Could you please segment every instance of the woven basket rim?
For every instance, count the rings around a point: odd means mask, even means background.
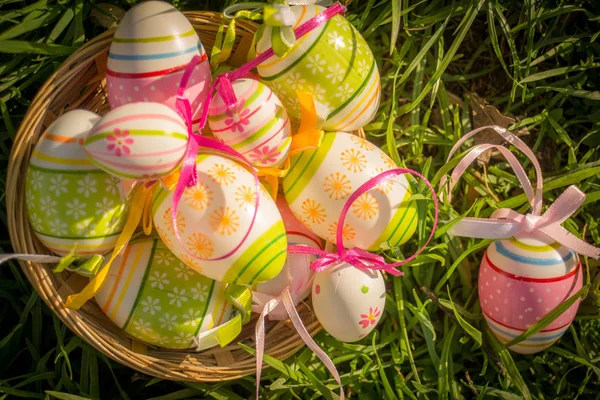
[[[252,374],[256,371],[255,358],[238,345],[238,340],[223,349],[213,348],[199,352],[191,350],[173,350],[154,348],[131,339],[103,315],[93,300],[77,311],[64,308],[61,303],[67,295],[76,292],[81,276],[68,272],[55,275],[52,271],[52,266],[25,261],[19,261],[21,268],[42,299],[66,326],[90,345],[117,362],[143,373],[165,379],[204,382],[214,382],[237,379]],[[101,92],[105,87],[105,77],[92,77],[83,87],[91,85],[83,94],[62,106],[54,104],[71,83],[95,69],[106,71],[101,59],[108,51],[115,29],[111,29],[92,39],[65,60],[52,76],[44,83],[34,98],[17,132],[10,155],[6,186],[6,203],[10,241],[16,253],[49,254],[30,229],[23,202],[25,177],[29,158],[46,122],[90,99],[100,102],[98,106],[104,106]],[[267,322],[269,330],[265,344],[265,353],[279,359],[286,359],[304,347],[304,343],[288,321]],[[222,20],[222,14],[214,12],[185,12],[186,16],[195,28],[209,54],[211,38],[215,35]],[[236,21],[236,43],[231,59],[243,64],[242,53],[247,53],[257,27],[254,23],[246,21]],[[313,336],[322,329],[307,303],[300,303],[298,310],[309,333]],[[239,341],[253,348],[252,331],[256,317],[245,326]],[[58,113],[52,110],[58,107]]]

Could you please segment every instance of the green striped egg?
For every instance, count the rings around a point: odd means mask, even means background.
[[[296,44],[282,57],[273,56],[259,65],[257,69],[262,81],[270,87],[282,101],[292,118],[300,119],[300,111],[296,91],[312,92],[314,98],[329,109],[329,116],[322,127],[329,131],[352,131],[364,126],[373,119],[378,108],[380,97],[380,79],[377,65],[370,49],[362,36],[343,16],[336,15],[324,24],[316,28],[297,40]],[[294,29],[322,12],[325,8],[312,5],[292,6],[291,10],[295,16]],[[264,25],[264,31],[256,46],[257,56],[272,47],[271,40],[272,28]]]
[[[183,349],[194,347],[207,348],[217,345],[217,340],[209,335],[199,340],[198,335],[217,327],[229,320],[233,310],[225,295],[226,285],[198,274],[174,256],[159,239],[143,239],[130,245],[116,258],[103,286],[95,298],[100,308],[117,326],[136,339],[154,345],[166,348]]]
[[[73,110],[63,115],[48,127],[36,145],[29,163],[26,180],[25,195],[28,217],[31,227],[35,234],[46,247],[58,255],[65,255],[73,252],[82,257],[105,253],[112,249],[124,225],[127,212],[126,203],[122,200],[119,189],[120,181],[97,167],[89,160],[82,146],[87,133],[100,118],[96,113],[83,110]]]
[[[232,88],[236,96],[237,104],[234,109],[229,110],[219,93],[214,94],[209,113],[208,122],[212,133],[220,140],[249,159],[253,165],[261,167],[274,167],[280,165],[287,157],[291,142],[291,125],[286,111],[281,102],[269,88],[257,80],[244,78],[236,80],[232,83]]]
[[[177,113],[165,105],[151,102],[125,104],[110,111],[99,121],[95,124],[85,140],[84,148],[94,163],[107,172],[124,179],[144,180],[159,179],[169,174],[178,166],[182,159],[187,145],[188,130],[184,122]]]
[[[386,171],[397,168],[393,161],[377,147],[366,140],[345,132],[327,132],[324,136],[321,146],[316,150],[306,151],[295,154],[291,157],[291,168],[283,180],[283,188],[286,201],[296,217],[315,234],[334,243],[340,214],[349,196],[371,178]],[[344,243],[347,248],[356,247],[373,251],[379,250],[381,245],[386,242],[393,247],[404,244],[415,231],[417,224],[417,213],[416,204],[410,200],[411,190],[405,175],[399,175],[359,196],[348,212],[343,229]]]
[[[197,168],[198,180],[195,186],[186,188],[178,206],[177,217],[181,243],[175,238],[171,215],[172,193],[160,187],[154,195],[152,208],[154,224],[159,235],[174,254],[197,271],[213,279],[232,284],[249,285],[266,281],[276,277],[285,263],[287,246],[286,233],[281,216],[274,201],[261,185],[259,192],[259,208],[256,215],[256,219],[243,245],[228,257],[221,260],[204,261],[199,259],[212,259],[221,257],[231,252],[242,240],[250,226],[255,207],[255,196],[256,190],[253,176],[244,168],[235,162],[220,156],[203,154],[197,158]]]

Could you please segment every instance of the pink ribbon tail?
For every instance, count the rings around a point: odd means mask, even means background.
[[[334,364],[327,354],[323,351],[313,339],[306,329],[295,307],[288,287],[282,294],[282,301],[290,317],[292,323],[300,336],[306,344],[317,356],[323,363],[332,375],[338,384],[340,389],[340,399],[344,400],[344,392],[340,376]]]
[[[281,300],[279,298],[275,298],[270,300],[265,304],[261,313],[259,317],[255,328],[256,344],[256,368],[257,372],[256,379],[256,399],[259,399],[260,382],[262,371],[262,367],[264,355],[265,327],[265,319],[268,314],[278,305]]]

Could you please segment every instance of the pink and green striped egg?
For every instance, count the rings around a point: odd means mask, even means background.
[[[43,133],[34,150],[28,167],[25,190],[27,213],[31,228],[35,234],[46,247],[56,254],[63,255],[74,253],[84,258],[96,254],[106,253],[113,248],[124,225],[127,213],[127,205],[120,194],[120,180],[95,166],[87,156],[82,145],[87,133],[100,118],[97,114],[84,110],[73,110],[61,116]]]
[[[149,102],[125,104],[110,111],[96,123],[89,133],[84,144],[84,149],[95,164],[106,172],[123,179],[142,180],[148,180],[159,179],[168,175],[176,169],[183,157],[186,148],[188,135],[187,127],[179,115],[168,107],[162,104]]]
[[[211,102],[208,120],[209,126],[214,136],[246,157],[254,165],[260,167],[275,167],[281,164],[287,157],[291,142],[291,125],[286,111],[281,102],[269,88],[257,80],[244,78],[232,81],[232,88],[238,102],[232,109],[228,109],[220,94],[216,93]]]

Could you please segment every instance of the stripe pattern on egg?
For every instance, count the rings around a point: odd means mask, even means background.
[[[178,114],[166,106],[158,103],[132,103],[117,108],[109,112],[93,127],[85,141],[85,150],[95,164],[104,170],[118,177],[127,179],[144,180],[161,178],[172,172],[178,165],[183,157],[187,144],[187,128],[184,122]]]
[[[490,329],[502,343],[506,343],[516,337],[582,288],[583,278],[581,264],[576,253],[557,243],[548,243],[528,236],[493,242],[488,248],[481,263],[479,275],[479,296],[483,314]],[[538,334],[510,347],[513,351],[524,354],[536,353],[547,348],[557,341],[566,331],[574,319],[579,305],[579,300]]]
[[[161,188],[155,194],[152,208],[154,224],[160,236],[174,254],[197,271],[211,278],[228,283],[244,285],[251,285],[272,279],[280,272],[286,259],[287,245],[285,229],[275,203],[261,185],[259,193],[259,209],[253,226],[245,242],[234,254],[222,260],[203,261],[196,258],[217,258],[229,253],[241,242],[250,225],[254,213],[255,199],[255,186],[253,176],[244,168],[235,162],[220,156],[202,154],[197,159],[198,182],[195,186],[186,188],[178,207],[177,218],[182,245],[175,238],[171,215],[171,208],[173,193]],[[195,257],[188,254],[182,244],[192,253]]]
[[[133,7],[122,19],[115,33],[108,56],[107,75],[108,98],[111,108],[134,102],[156,102],[164,104],[175,110],[177,90],[186,67],[195,55],[200,56],[202,61],[193,70],[186,93],[194,112],[194,119],[198,120],[200,116],[201,104],[208,94],[211,83],[211,74],[206,52],[196,32],[185,16],[170,4],[158,1],[147,1]]]
[[[345,132],[329,132],[324,135],[322,143],[318,150],[300,152],[291,156],[291,168],[283,180],[283,187],[286,200],[295,216],[314,233],[335,244],[339,216],[344,205],[350,195],[371,178],[383,172],[397,167],[389,157],[375,146],[366,140]],[[363,194],[355,201],[347,215],[343,230],[344,245],[349,248],[356,247],[374,251],[379,250],[382,243],[387,242],[393,247],[399,246],[407,241],[416,230],[417,220],[416,202],[410,200],[411,191],[405,175],[400,175]]]
[[[157,346],[175,349],[185,349],[198,346],[202,349],[212,347],[218,344],[214,338],[210,337],[198,344],[197,336],[228,321],[232,314],[233,308],[226,298],[225,291],[226,285],[198,274],[175,257],[160,240],[145,239],[131,244],[116,258],[103,286],[95,298],[102,311],[120,328],[136,339]]]
[[[127,213],[127,206],[121,198],[119,190],[120,180],[96,167],[87,156],[82,146],[87,133],[100,118],[97,114],[83,110],[73,110],[61,116],[44,132],[33,151],[28,168],[26,180],[25,195],[28,218],[33,232],[48,249],[59,255],[66,255],[73,252],[84,258],[96,254],[104,254],[113,248],[124,225]]]
[[[316,100],[328,107],[330,114],[322,127],[327,131],[352,131],[364,126],[373,119],[379,106],[380,96],[380,77],[375,59],[369,47],[362,36],[344,17],[338,15],[300,38],[285,56],[281,58],[274,56],[256,67],[263,82],[269,86],[283,102],[291,118],[300,119],[300,110],[296,90],[312,93]],[[311,5],[303,5],[290,7],[296,18],[294,29],[323,11],[323,7]],[[257,56],[271,47],[271,27],[265,26],[263,35],[257,43]]]
[[[261,167],[272,167],[280,165],[288,155],[291,142],[291,125],[286,111],[277,97],[267,86],[254,79],[238,79],[231,84],[238,102],[234,110],[228,110],[220,94],[216,93],[212,99],[208,120],[211,131],[220,140],[249,159],[252,164]]]

